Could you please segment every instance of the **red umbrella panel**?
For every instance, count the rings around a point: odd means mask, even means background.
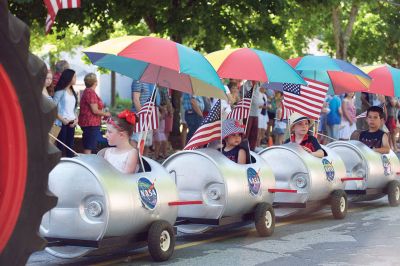
[[[328,56],[312,56],[311,55],[302,57],[290,59],[287,62],[299,72],[303,77],[312,79],[329,84],[330,86],[329,94],[341,94],[347,92],[368,91],[371,80],[371,78],[359,68],[352,64],[343,60],[332,58]]]
[[[388,96],[392,96],[400,97],[400,69],[395,68],[388,65],[379,65],[375,66],[369,66],[361,68],[371,76],[372,80],[371,84],[369,88],[369,92],[383,95]]]

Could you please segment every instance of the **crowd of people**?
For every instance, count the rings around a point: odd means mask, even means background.
[[[400,100],[394,97],[365,93],[364,92],[357,95],[354,93],[348,93],[341,95],[328,96],[321,115],[318,131],[321,135],[320,140],[325,143],[335,140],[349,140],[354,132],[367,129],[368,127],[366,112],[370,107],[375,106],[381,107],[383,111],[382,118],[382,124],[380,128],[388,135],[390,148],[397,153],[398,151],[398,136],[400,125],[400,112],[399,114]],[[322,137],[326,135],[326,138]]]
[[[357,102],[355,93],[327,96],[319,121],[314,121],[302,116],[294,123],[283,118],[282,106],[283,92],[266,88],[255,82],[235,80],[227,80],[225,87],[228,99],[221,102],[223,147],[222,153],[240,163],[245,161],[243,150],[238,145],[245,137],[248,141],[248,149],[255,151],[273,145],[280,145],[286,142],[298,142],[309,152],[318,157],[324,157],[324,152],[320,148],[319,142],[324,144],[334,140],[349,140],[357,131],[369,129],[367,114],[359,116],[374,106],[382,109],[382,115],[379,111],[379,129],[387,133],[388,144],[393,151],[397,152],[397,139],[399,124],[399,100],[394,97],[361,93]],[[57,119],[50,133],[58,139],[57,146],[62,151],[64,156],[70,157],[74,156],[75,127],[79,125],[83,132],[82,136],[83,154],[98,153],[98,141],[101,137],[101,123],[107,123],[106,138],[110,146],[116,146],[100,154],[127,173],[137,168],[137,160],[129,160],[130,156],[136,157],[140,133],[134,133],[135,115],[152,95],[156,85],[133,80],[131,88],[132,102],[132,109],[113,117],[95,91],[98,81],[94,73],[87,74],[84,79],[85,89],[81,92],[75,92],[76,74],[64,59],[56,64],[54,74],[49,70],[44,84],[43,95],[57,104]],[[172,150],[169,137],[172,131],[174,120],[174,110],[179,110],[180,117],[181,147],[182,149],[200,126],[204,118],[211,109],[216,99],[209,98],[182,93],[180,106],[174,106],[170,89],[158,88],[155,98],[160,127],[147,133],[144,145],[143,154],[157,160],[164,160]],[[252,88],[252,98],[248,119],[241,121],[227,120],[228,115],[243,98],[245,93]],[[314,128],[316,135],[312,136],[308,132]],[[359,138],[372,138],[364,133]]]

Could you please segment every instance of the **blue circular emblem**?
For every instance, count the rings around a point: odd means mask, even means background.
[[[325,173],[326,171],[326,176],[328,181],[333,181],[335,176],[335,173],[334,168],[331,162],[330,163],[326,158],[322,159],[322,163],[324,167]]]
[[[257,172],[252,168],[248,168],[247,171],[247,177],[249,188],[250,194],[254,196],[258,195],[260,188],[261,185],[259,176]]]
[[[382,162],[384,171],[384,175],[386,176],[391,175],[392,172],[391,167],[391,163],[389,159],[386,155],[382,155]]]
[[[141,200],[143,207],[148,208],[146,209],[153,210],[156,206],[158,197],[157,192],[154,185],[154,181],[153,183],[148,179],[144,177],[141,177],[138,181],[138,189]]]

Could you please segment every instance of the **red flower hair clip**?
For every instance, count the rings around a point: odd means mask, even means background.
[[[118,118],[120,118],[124,119],[129,123],[133,125],[135,125],[136,121],[136,118],[135,113],[130,111],[126,109],[126,110],[123,111],[118,114]]]

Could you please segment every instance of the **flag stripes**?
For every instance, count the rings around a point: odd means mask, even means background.
[[[243,119],[247,119],[248,118],[251,106],[252,92],[254,91],[251,89],[248,91],[247,91],[242,100],[240,100],[233,110],[228,114],[227,119],[234,119],[240,121]]]
[[[51,28],[55,21],[56,16],[59,10],[62,9],[78,8],[82,5],[80,0],[44,0],[44,3],[47,9],[48,13],[46,20],[45,30],[46,34],[50,31]]]
[[[80,2],[82,1],[79,0],[61,0],[61,8],[64,9],[75,8],[79,8],[81,4]]]
[[[325,100],[326,94],[329,88],[329,85],[311,79],[303,78],[307,82],[307,86],[302,85],[298,84],[291,84],[283,83],[283,99],[282,103],[283,119],[288,119],[292,111],[293,112],[297,112],[306,116],[312,119],[318,120]]]
[[[154,102],[155,96],[155,89],[152,94],[141,108],[137,114],[138,118],[138,120],[135,125],[134,130],[136,132],[141,132],[146,131],[153,130],[157,129],[159,125],[158,118],[158,111],[156,106]]]
[[[205,145],[213,141],[221,139],[221,100],[218,100],[214,105],[207,116],[202,122],[200,126],[196,131],[192,137],[184,148],[184,150],[192,150]]]

